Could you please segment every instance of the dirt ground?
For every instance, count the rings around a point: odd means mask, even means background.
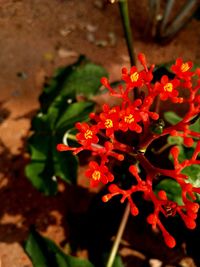
[[[30,122],[38,107],[38,97],[41,91],[45,78],[51,75],[56,67],[66,65],[75,61],[80,54],[84,54],[91,60],[104,66],[110,74],[111,80],[119,77],[122,66],[129,66],[129,60],[117,4],[102,5],[101,1],[89,0],[0,0],[0,68],[1,72],[0,79],[0,201],[1,205],[0,212],[0,267],[28,267],[32,266],[22,249],[22,244],[27,236],[30,225],[35,224],[39,230],[55,240],[58,244],[68,238],[68,226],[64,219],[67,213],[72,210],[76,212],[83,211],[88,205],[90,197],[85,189],[75,190],[61,184],[58,197],[46,198],[36,191],[24,177],[23,169],[27,161],[24,157],[24,141],[28,135],[30,127]],[[172,61],[181,56],[186,60],[190,59],[200,65],[200,31],[199,22],[193,19],[172,41],[164,45],[160,45],[144,37],[143,33],[147,23],[148,13],[147,0],[137,1],[130,0],[130,7],[131,21],[134,37],[135,53],[141,52],[145,53],[150,63],[158,64],[164,62]],[[72,204],[75,198],[77,207]],[[68,196],[73,194],[73,198]]]

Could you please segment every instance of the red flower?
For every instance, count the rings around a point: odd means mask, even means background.
[[[98,163],[94,161],[91,161],[89,164],[89,168],[85,173],[86,177],[90,178],[90,185],[93,187],[97,186],[99,183],[100,182],[104,183],[102,184],[107,184],[108,182],[112,182],[114,180],[114,176],[109,172],[108,168],[104,165],[98,165]]]
[[[194,73],[190,71],[193,65],[191,61],[183,63],[183,60],[180,58],[179,57],[176,61],[175,65],[172,65],[171,69],[178,77],[186,80],[190,79],[193,74]]]
[[[118,125],[120,108],[117,106],[110,109],[110,107],[106,104],[104,104],[103,107],[103,112],[100,114],[99,119],[100,117],[100,122],[98,123],[98,127],[101,129],[106,129],[106,135],[110,137],[111,136],[114,134],[114,131],[118,130]]]
[[[87,123],[83,122],[85,123],[76,123],[76,127],[80,132],[76,134],[76,137],[79,143],[85,147],[90,147],[92,143],[93,144],[99,143],[98,142],[99,140],[96,134],[98,131],[98,130],[96,126],[92,126],[90,127]]]
[[[165,101],[166,100],[171,97],[172,101],[177,102],[177,97],[179,93],[176,89],[179,86],[180,82],[178,79],[169,80],[168,76],[164,75],[161,79],[161,83],[157,82],[155,85],[155,90],[159,93],[161,100]]]
[[[125,132],[129,129],[138,133],[141,133],[142,131],[142,127],[136,123],[138,122],[142,119],[141,118],[139,111],[137,110],[133,107],[129,107],[125,109],[127,110],[122,110],[120,115],[121,119],[120,123],[119,124],[119,129]]]
[[[129,89],[131,89],[135,87],[139,87],[142,86],[143,82],[142,75],[140,71],[139,73],[137,69],[134,65],[130,70],[130,74],[128,74],[128,72],[127,68],[124,67],[122,70],[122,80],[124,80],[126,82],[128,90]]]

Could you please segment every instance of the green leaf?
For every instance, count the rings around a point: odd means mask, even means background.
[[[182,145],[183,143],[183,138],[179,136],[169,136],[167,139],[168,144],[173,145]]]
[[[175,180],[169,179],[165,179],[163,180],[157,184],[155,188],[155,192],[157,193],[161,190],[163,190],[167,193],[167,197],[171,200],[176,202],[177,204],[182,205],[182,197],[181,195],[182,191],[180,186]]]
[[[116,255],[113,265],[113,267],[124,267],[124,266],[121,256],[117,255]]]
[[[57,96],[61,95],[65,97],[66,103],[75,101],[77,95],[82,95],[87,98],[89,98],[93,95],[97,93],[101,85],[100,81],[101,77],[108,75],[103,67],[90,62],[83,56],[81,56],[76,63],[66,67],[58,69],[55,73],[53,77],[45,87],[42,94],[40,98],[41,107],[43,112],[46,113],[49,107],[53,102]]]
[[[48,166],[44,165],[44,162],[38,162],[33,160],[31,163],[26,166],[25,171],[27,178],[31,181],[32,185],[42,192],[46,195],[54,195],[57,191],[57,180],[53,180],[55,179],[52,173],[51,164],[48,170],[47,169]]]
[[[77,120],[77,116],[79,120],[79,121],[83,121],[86,117],[93,109],[94,104],[91,102],[77,102],[79,103],[74,103],[68,106],[68,107],[58,120],[56,124],[55,128],[59,129],[60,128],[66,127],[67,128],[72,128]]]
[[[173,125],[179,123],[182,119],[181,117],[176,114],[176,113],[172,111],[169,111],[164,113],[164,117],[166,121]]]
[[[200,187],[200,165],[193,164],[192,166],[189,166],[183,169],[182,172],[184,174],[188,176],[188,182],[192,184],[192,185],[196,187]]]
[[[45,257],[40,249],[40,246],[36,240],[35,241],[34,233],[30,233],[28,238],[25,244],[25,250],[30,257],[34,266],[40,267],[44,267],[47,266],[47,262],[45,258]]]
[[[77,171],[77,158],[73,156],[70,152],[63,153],[56,151],[56,145],[61,141],[58,137],[54,136],[44,136],[40,134],[34,134],[29,140],[29,148],[31,155],[31,162],[26,166],[25,171],[27,177],[36,188],[40,191],[47,195],[51,195],[57,193],[57,181],[56,176],[60,177],[65,181],[71,183],[76,181]]]
[[[199,118],[194,122],[196,123],[191,124],[189,128],[190,128],[191,131],[194,131],[199,133],[200,131],[200,118]]]
[[[32,230],[26,242],[25,243],[25,250],[31,259],[34,267],[95,267],[87,260],[79,259],[75,257],[66,254],[57,246],[50,240],[41,236],[41,235],[34,230]]]
[[[77,158],[73,156],[70,152],[60,152],[56,151],[57,144],[62,143],[62,140],[65,133],[73,127],[76,122],[88,120],[88,115],[93,109],[94,103],[90,101],[82,101],[96,93],[100,86],[100,78],[107,75],[106,71],[100,66],[94,64],[88,61],[83,57],[81,57],[76,63],[64,68],[57,70],[47,86],[46,85],[40,98],[41,108],[38,113],[33,119],[31,128],[33,132],[32,136],[28,139],[28,147],[31,157],[31,161],[26,168],[25,171],[28,178],[37,189],[47,194],[55,194],[57,189],[57,176],[68,182],[76,182],[77,172]],[[83,99],[79,102],[76,101],[78,93],[81,94]]]
[[[89,98],[93,95],[96,94],[99,89],[101,85],[100,81],[101,77],[106,76],[107,76],[107,73],[104,68],[101,67],[90,62],[85,63],[77,65],[74,70],[71,74],[65,81],[63,91],[66,92],[74,92],[75,95],[82,95],[85,97]]]
[[[57,176],[61,178],[66,182],[70,183],[74,183],[76,182],[77,174],[78,162],[78,158],[75,156],[70,152],[60,152],[55,149],[57,144],[60,143],[59,138],[54,137],[52,141],[53,142],[52,153],[53,161],[54,171],[56,175]]]
[[[124,267],[124,265],[122,259],[120,255],[116,255],[113,263],[112,267]],[[110,254],[107,253],[103,254],[103,263],[106,263],[104,264],[106,267],[106,264],[108,260],[109,255]]]

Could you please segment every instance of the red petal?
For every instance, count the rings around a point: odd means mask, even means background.
[[[92,161],[89,163],[89,167],[94,170],[99,169],[99,166],[97,162],[93,161]]]

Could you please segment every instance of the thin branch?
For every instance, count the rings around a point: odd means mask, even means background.
[[[131,66],[135,66],[136,64],[136,62],[134,52],[134,46],[132,34],[130,22],[129,12],[128,8],[128,4],[127,0],[119,0],[119,6],[123,28],[125,36],[127,46],[130,60]],[[138,88],[135,88],[134,91],[134,99],[137,99],[139,94],[139,92]]]
[[[124,230],[128,220],[130,212],[130,207],[129,203],[127,203],[122,219],[119,227],[118,230],[115,241],[114,242],[110,253],[106,267],[112,267],[118,250],[122,236],[124,232]]]

